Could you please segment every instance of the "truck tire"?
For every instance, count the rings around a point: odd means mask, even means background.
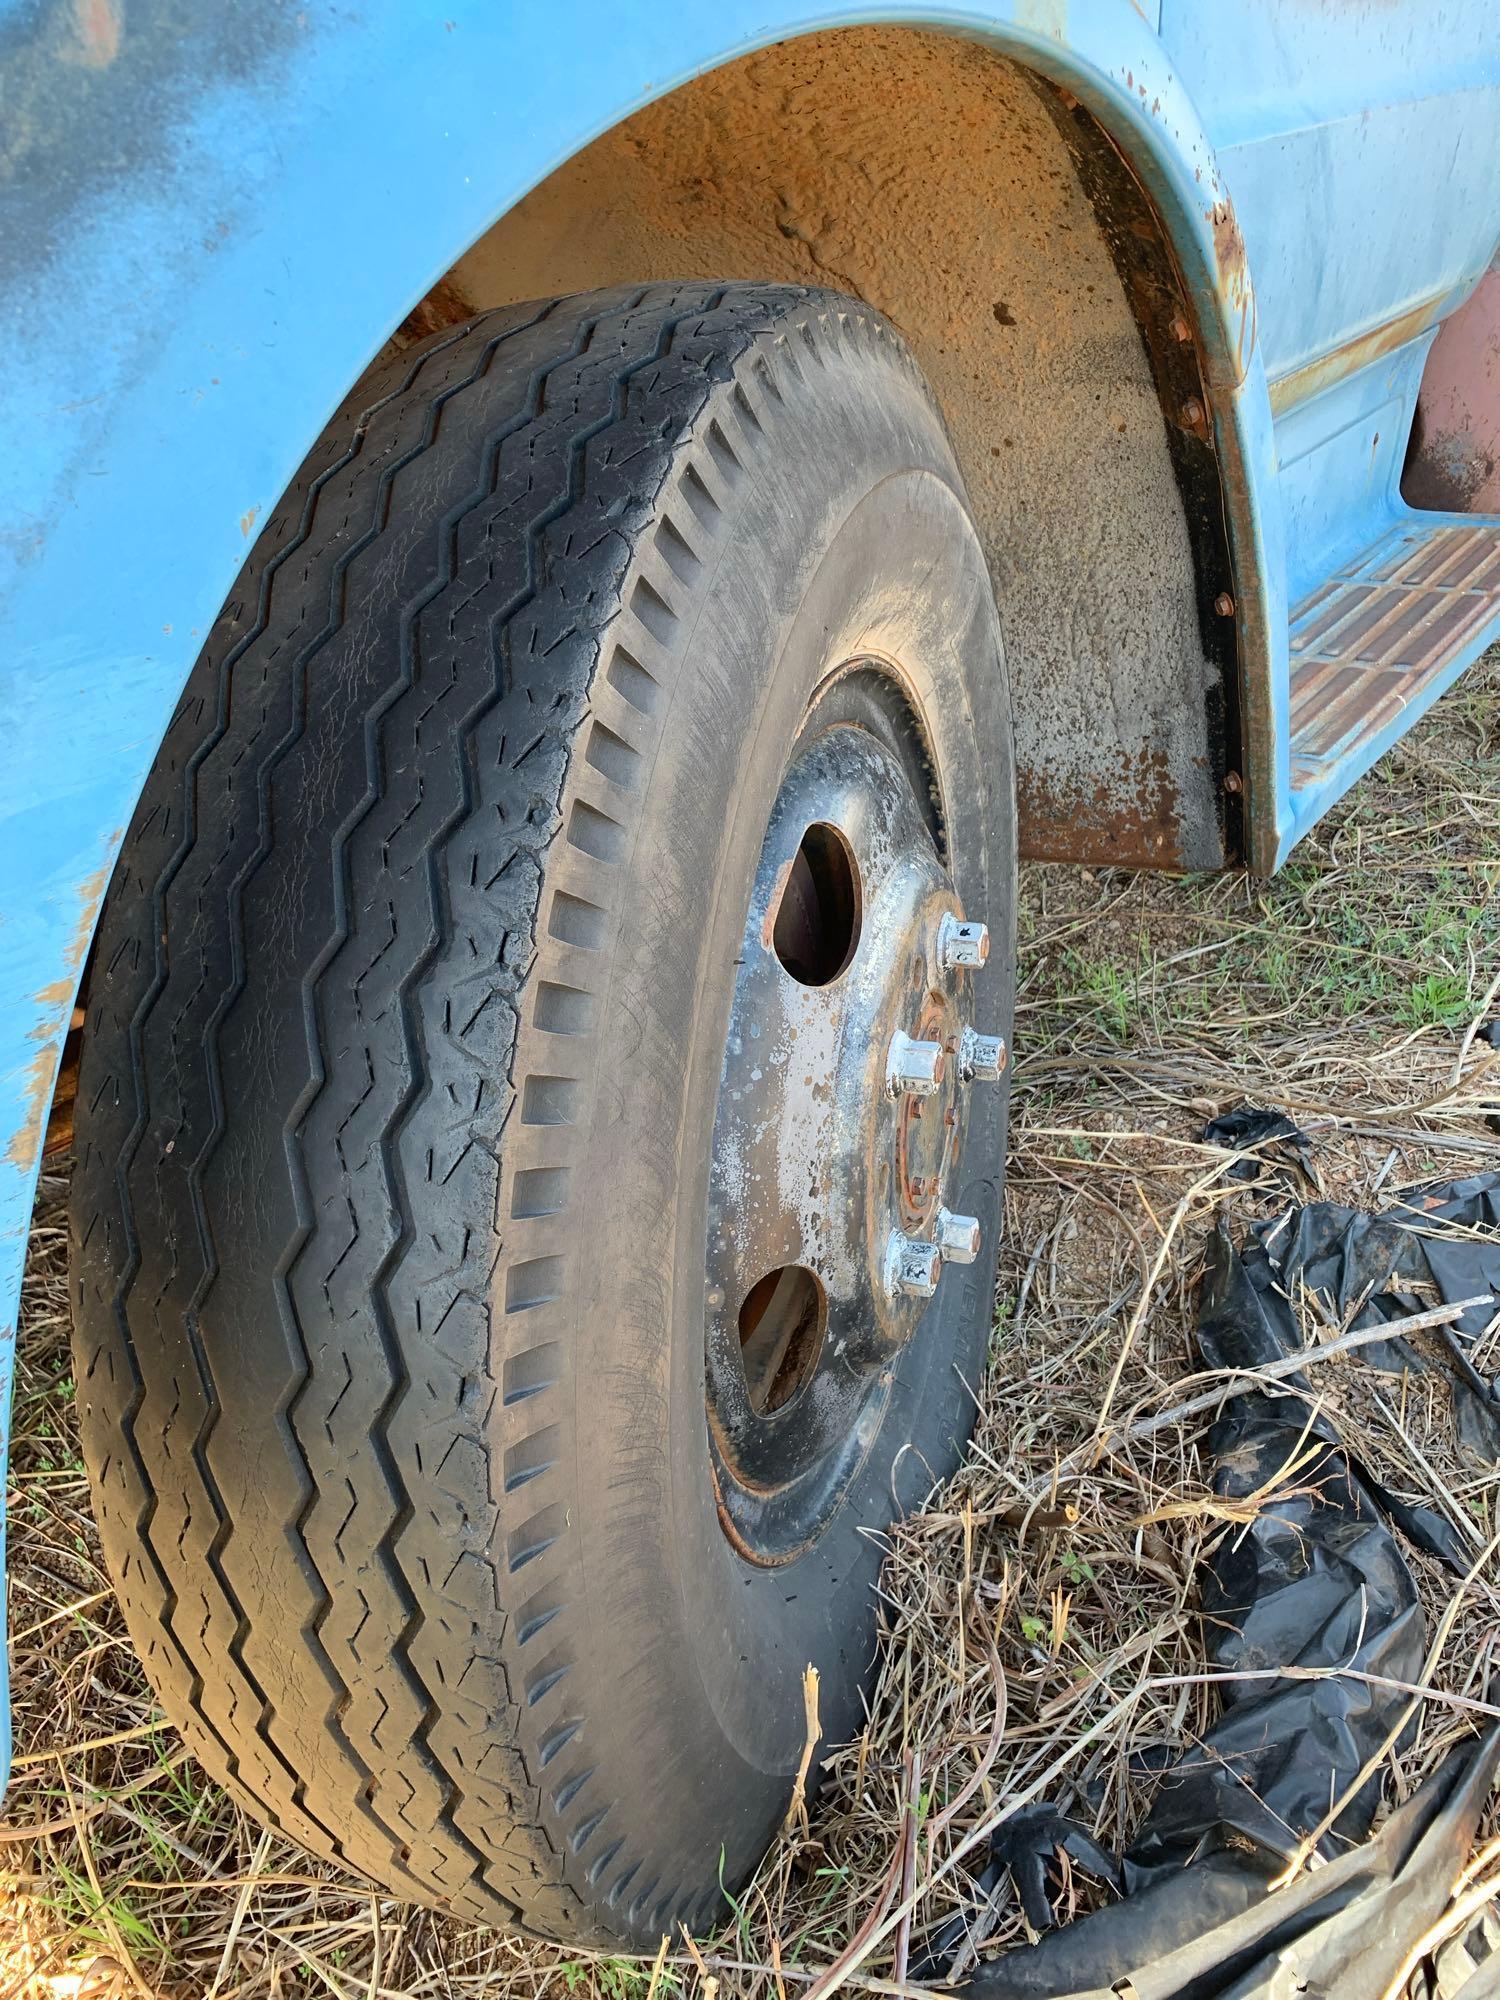
[[[990,1328],[1005,1119],[1002,1037],[1012,985],[1013,817],[1009,721],[993,595],[941,419],[899,336],[860,302],[800,288],[683,283],[500,309],[381,364],[333,420],[262,535],[186,687],[124,845],[99,932],[87,1005],[72,1215],[79,1404],[99,1523],[131,1633],[169,1716],[215,1778],[297,1840],[401,1897],[557,1938],[636,1941],[714,1922],[779,1825],[804,1743],[803,1668],[820,1670],[825,1744],[854,1731],[875,1637],[876,1528],[956,1465]]]

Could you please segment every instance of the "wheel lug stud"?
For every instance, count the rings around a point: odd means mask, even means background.
[[[893,1232],[888,1241],[886,1263],[887,1288],[892,1294],[929,1298],[936,1292],[943,1256],[938,1245]]]
[[[982,1035],[969,1028],[965,1028],[960,1039],[957,1056],[960,1079],[966,1083],[978,1080],[993,1081],[1000,1077],[1006,1065],[1007,1053],[1003,1037]]]
[[[920,1096],[930,1096],[940,1087],[945,1069],[945,1055],[941,1043],[915,1040],[898,1029],[892,1037],[886,1063],[886,1085],[890,1094],[897,1097],[908,1093]]]
[[[944,1261],[959,1264],[969,1264],[975,1260],[980,1249],[981,1237],[980,1223],[976,1217],[955,1214],[944,1207],[939,1210],[937,1220],[936,1239]]]
[[[938,954],[941,965],[946,970],[980,967],[987,961],[990,943],[988,928],[984,923],[967,921],[946,912],[941,920],[938,935]]]

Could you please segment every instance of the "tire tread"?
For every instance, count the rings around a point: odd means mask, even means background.
[[[563,1936],[588,1934],[641,1873],[576,1750],[564,1507],[547,1489],[559,1461],[573,1126],[611,916],[609,887],[655,726],[661,651],[734,486],[782,394],[765,346],[799,370],[816,334],[886,338],[882,322],[849,301],[780,287],[680,285],[498,311],[395,359],[334,420],[263,533],[180,702],[110,891],[90,1001],[73,1202],[80,1396],[101,1524],[131,1630],[169,1710],[216,1779],[312,1849],[404,1894],[473,1917]],[[253,1358],[224,1344],[225,1243],[241,1242],[249,1214],[264,1246],[278,1323]],[[289,962],[317,947],[284,986],[303,1027],[297,1076],[255,1023],[273,1009],[278,948]],[[236,1410],[264,1395],[285,1462],[246,1473]],[[273,1128],[289,1196],[238,1110],[260,1075],[285,1110]],[[495,1236],[431,1218],[440,1189],[444,1217],[492,1213],[512,1261],[495,1311]],[[702,427],[703,406],[755,346],[754,381]],[[383,678],[368,607],[378,600],[400,621]],[[675,469],[683,491],[643,556],[640,536]],[[529,981],[543,934],[568,980]],[[549,1045],[548,1067],[516,1068],[522,1033]],[[675,1893],[654,1879],[635,1894],[666,1913]],[[487,872],[496,816],[507,831],[501,866]],[[697,424],[705,435],[685,473],[681,444]],[[778,331],[793,310],[805,324],[796,343]]]

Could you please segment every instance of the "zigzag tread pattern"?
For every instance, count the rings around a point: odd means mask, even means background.
[[[538,941],[559,853],[608,874],[609,828],[628,812],[635,700],[650,677],[627,651],[603,668],[643,533],[653,529],[666,566],[692,561],[693,493],[681,515],[688,536],[659,528],[662,500],[711,394],[791,315],[844,329],[851,302],[779,287],[682,285],[500,310],[386,364],[333,421],[265,530],[187,686],[127,840],[96,945],[80,1091],[73,1217],[79,1396],[101,1527],[132,1634],[168,1710],[210,1772],[308,1846],[406,1897],[562,1937],[620,1928],[610,1913],[626,1891],[670,1914],[675,1886],[638,1880],[600,1802],[568,1764],[571,1589],[566,1519],[550,1492],[567,1364],[557,1289],[567,1231],[568,1042],[587,1028],[588,981],[536,983]],[[526,1008],[564,1052],[545,1074],[518,1074],[517,1047]],[[555,899],[553,937],[580,924]]]

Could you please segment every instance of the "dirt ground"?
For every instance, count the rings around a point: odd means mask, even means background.
[[[1314,1139],[1317,1173],[1328,1196],[1372,1207],[1425,1180],[1476,1171],[1500,1156],[1500,1053],[1475,1034],[1500,1011],[1500,650],[1493,651],[1269,882],[1037,867],[1024,873],[1011,1173],[991,1369],[968,1465],[892,1538],[884,1588],[887,1641],[864,1738],[832,1752],[808,1830],[779,1845],[715,1938],[650,1961],[598,1958],[476,1931],[375,1898],[247,1820],[189,1761],[146,1687],[102,1570],[75,1433],[65,1268],[65,1174],[47,1174],[37,1207],[22,1315],[10,1497],[10,1600],[17,1759],[0,1835],[0,1995],[417,1996],[600,1994],[618,2000],[700,1991],[791,2000],[849,1944],[891,1867],[916,1759],[924,1801],[954,1799],[990,1748],[994,1762],[966,1805],[915,1847],[916,1880],[927,1885],[908,1938],[886,1934],[845,1984],[887,1991],[945,1917],[979,1909],[966,1866],[1004,1812],[1039,1796],[1091,1820],[1106,1845],[1126,1839],[1151,1799],[1131,1752],[1189,1745],[1214,1715],[1214,1688],[1203,1684],[1192,1575],[1203,1550],[1227,1529],[1202,1478],[1202,1414],[1122,1443],[1089,1471],[1054,1472],[1103,1425],[1171,1408],[1192,1369],[1193,1293],[1207,1227],[1221,1213],[1238,1229],[1267,1211],[1268,1196],[1226,1178],[1227,1157],[1200,1141],[1206,1117],[1244,1102],[1284,1106]],[[1500,1523],[1500,1478],[1459,1455],[1438,1389],[1370,1380],[1355,1356],[1321,1366],[1318,1383],[1388,1487],[1442,1507],[1480,1547]],[[1415,1555],[1430,1633],[1451,1612],[1412,1745],[1391,1761],[1389,1794],[1402,1797],[1499,1696],[1500,1576],[1490,1562],[1467,1588]],[[986,1953],[1025,1939],[1026,1921],[1006,1888],[980,1921]],[[1077,1871],[1062,1886],[1062,1915],[1093,1906],[1106,1892]],[[1500,1367],[1500,1318],[1475,1357],[1487,1374]],[[1500,1881],[1500,1851],[1477,1853],[1477,1882]],[[1053,1526],[1013,1525],[1038,1495]]]

